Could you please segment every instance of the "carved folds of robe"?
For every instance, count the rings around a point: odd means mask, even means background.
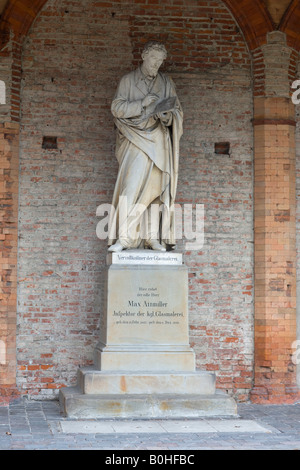
[[[116,155],[119,165],[119,170],[112,203],[115,210],[110,220],[109,246],[119,239],[125,248],[139,248],[147,246],[147,240],[156,239],[166,246],[175,245],[175,232],[174,207],[178,176],[179,144],[182,133],[183,113],[178,99],[173,81],[166,75],[160,73],[151,81],[147,81],[140,68],[122,77],[114,99],[111,108],[117,130]],[[176,103],[175,108],[161,119],[154,114],[156,104],[169,97],[176,97]],[[157,102],[143,109],[142,100],[150,93],[154,93],[160,97]]]

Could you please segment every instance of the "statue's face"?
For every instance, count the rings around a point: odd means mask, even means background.
[[[165,56],[163,52],[158,50],[153,49],[148,52],[149,53],[143,54],[143,68],[147,75],[154,77],[157,75],[159,69],[163,63],[165,59]]]

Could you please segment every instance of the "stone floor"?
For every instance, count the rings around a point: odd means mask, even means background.
[[[19,399],[6,406],[0,407],[0,450],[105,450],[109,456],[113,450],[115,457],[119,451],[128,451],[125,455],[134,455],[134,451],[145,450],[156,451],[171,451],[222,450],[300,450],[300,403],[295,405],[269,406],[246,404],[238,405],[238,418],[206,418],[191,420],[81,420],[66,419],[61,415],[58,402],[54,401],[32,401],[25,399]]]

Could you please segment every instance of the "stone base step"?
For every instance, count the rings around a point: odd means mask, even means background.
[[[222,416],[237,416],[237,406],[235,400],[223,393],[218,392],[213,395],[179,394],[149,394],[99,395],[83,394],[78,387],[74,388],[70,388],[60,389],[60,402],[62,411],[66,417],[81,419],[95,419],[99,418],[106,419],[120,418],[129,419],[162,419],[192,418]]]
[[[186,372],[153,373],[145,372],[108,372],[96,370],[95,368],[86,368],[78,370],[78,384],[83,394],[89,394],[100,395],[107,394],[120,395],[124,394],[137,395],[141,394],[144,395],[157,394],[161,395],[174,393],[179,395],[186,394],[211,395],[215,393],[215,385],[216,379],[214,373],[204,371]]]

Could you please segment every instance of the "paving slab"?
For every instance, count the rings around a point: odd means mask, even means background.
[[[154,433],[158,434],[173,433],[177,434],[182,433],[186,434],[201,433],[272,433],[271,429],[265,427],[254,421],[246,420],[225,420],[215,419],[213,420],[178,420],[148,421],[111,421],[107,422],[91,421],[84,420],[76,421],[69,420],[60,422],[62,432],[68,434],[97,434],[101,433],[106,434],[114,433],[123,434],[145,434]]]

